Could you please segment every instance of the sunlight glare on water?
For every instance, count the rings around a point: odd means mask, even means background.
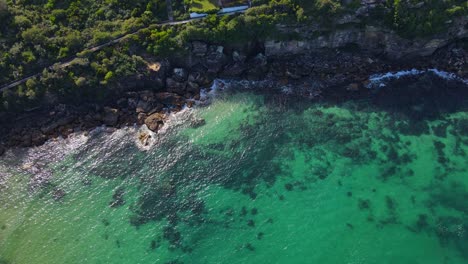
[[[137,128],[128,128],[110,132],[103,131],[52,142],[34,149],[9,151],[0,161],[0,263],[30,264],[35,263],[211,263],[468,263],[468,164],[467,160],[468,114],[466,102],[435,115],[420,112],[424,105],[400,110],[366,100],[342,103],[290,101],[278,103],[275,97],[244,92],[226,92],[221,94],[208,106],[189,110],[178,117],[189,119],[178,123],[177,129],[169,129],[149,151],[140,150],[135,143]],[[204,125],[191,125],[191,119],[205,119]]]

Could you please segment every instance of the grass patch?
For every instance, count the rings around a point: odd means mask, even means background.
[[[192,1],[190,5],[190,12],[205,13],[214,12],[220,9],[219,5],[217,0],[192,0]]]

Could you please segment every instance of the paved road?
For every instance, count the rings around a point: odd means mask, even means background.
[[[138,33],[142,29],[138,29],[125,35],[112,40],[103,44],[88,48],[81,52],[95,52],[100,50],[106,47],[116,44],[129,37]],[[43,71],[30,75],[19,80],[0,86],[0,92],[13,88],[26,82],[30,79],[35,78],[41,76]],[[54,64],[44,68],[45,69],[62,68],[66,68],[79,56],[75,56]],[[193,21],[198,20],[204,19],[204,17],[200,17],[198,18],[193,18],[185,20],[177,21],[165,21],[155,25],[175,25],[186,24]],[[246,10],[237,11],[233,12],[220,14],[221,15],[228,15],[236,13],[242,13]],[[154,26],[153,24],[148,27]]]

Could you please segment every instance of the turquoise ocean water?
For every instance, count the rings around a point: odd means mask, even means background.
[[[434,104],[429,97],[410,101],[399,98],[392,103],[404,101],[404,105],[368,100],[351,100],[343,102],[314,102],[242,91],[220,92],[209,106],[186,110],[176,116],[181,120],[205,119],[205,125],[192,128],[187,120],[167,131],[149,151],[138,149],[136,142],[136,129],[131,128],[114,131],[77,135],[70,139],[50,142],[40,148],[12,151],[0,159],[0,264],[123,263],[430,263],[468,264],[468,110],[465,97],[449,107]]]

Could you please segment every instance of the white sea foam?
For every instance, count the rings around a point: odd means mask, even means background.
[[[370,76],[369,79],[370,83],[367,86],[368,89],[386,87],[386,82],[408,76],[414,76],[421,75],[427,73],[432,73],[443,79],[459,81],[463,83],[468,85],[468,79],[465,79],[458,76],[456,74],[443,71],[436,69],[420,70],[414,69],[410,69],[412,70],[407,70],[395,72],[390,72],[382,74],[375,74]]]
[[[35,190],[37,187],[51,179],[52,175],[50,164],[56,163],[64,160],[68,155],[76,153],[80,149],[87,143],[89,138],[86,134],[81,132],[70,135],[67,139],[60,138],[46,141],[42,146],[23,149],[25,148],[17,148],[9,149],[2,158],[2,161],[0,165],[2,173],[4,177],[0,177],[0,183],[14,174],[20,173],[25,174],[30,176],[30,186],[31,190]]]
[[[468,79],[465,79],[458,76],[456,74],[443,71],[441,71],[437,69],[429,69],[428,71],[444,79],[451,80],[457,80],[463,82],[463,83],[468,85]]]
[[[212,99],[217,96],[217,94],[221,91],[225,89],[229,81],[220,79],[215,79],[212,84],[211,87],[201,89],[200,94],[200,100],[196,101],[197,105],[205,105],[210,104]]]
[[[165,135],[184,125],[188,124],[188,122],[194,118],[194,111],[192,108],[184,107],[181,111],[173,113],[171,113],[165,122],[163,127],[159,130],[158,131],[158,135],[161,136]]]

